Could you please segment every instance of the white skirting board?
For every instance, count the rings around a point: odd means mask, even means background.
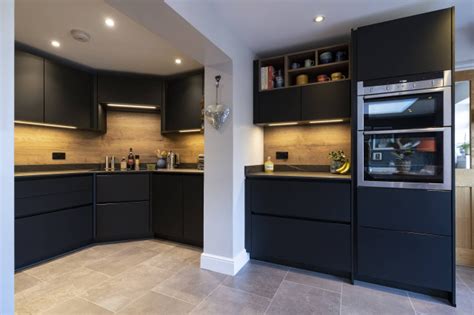
[[[240,253],[233,258],[230,258],[204,253],[201,256],[201,268],[228,275],[236,275],[241,268],[249,261],[249,255],[244,249]]]

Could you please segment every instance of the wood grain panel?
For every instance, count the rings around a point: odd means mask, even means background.
[[[349,157],[351,146],[351,128],[349,123],[344,123],[340,124],[313,125],[297,126],[273,127],[265,127],[264,132],[264,150],[265,158],[270,155],[276,164],[317,165],[329,165],[328,152],[336,150],[343,150]],[[276,151],[289,151],[289,159],[284,161],[282,160],[276,160]]]
[[[180,154],[182,163],[197,163],[197,155],[204,152],[204,135],[199,133],[193,134],[175,134],[161,135],[160,127],[161,119],[159,114],[153,113],[144,113],[109,111],[107,115],[107,123],[108,127],[106,135],[92,132],[20,125],[15,125],[15,165],[53,164],[94,163],[102,163],[106,155],[114,155],[118,158],[125,157],[131,146],[136,154],[140,155],[141,162],[156,162],[155,149],[166,150],[172,150]],[[66,161],[52,161],[52,152],[66,152]]]
[[[472,205],[471,187],[457,187],[456,192],[456,225],[457,229],[456,238],[456,246],[463,248],[472,248]]]

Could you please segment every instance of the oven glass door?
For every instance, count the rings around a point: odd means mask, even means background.
[[[359,183],[363,186],[388,187],[410,188],[443,189],[447,190],[451,189],[451,128],[429,128],[427,129],[401,130],[385,132],[359,132],[358,137],[359,155],[361,164],[359,168]]]
[[[449,108],[451,101],[445,91],[451,88],[439,88],[429,90],[405,92],[382,94],[384,95],[373,95],[362,97],[360,101],[363,102],[363,107],[360,112],[363,113],[363,120],[364,128],[359,130],[380,130],[422,128],[439,127],[451,125],[451,117]]]

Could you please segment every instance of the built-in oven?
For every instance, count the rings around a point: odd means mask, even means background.
[[[451,127],[438,127],[434,128],[402,129],[396,130],[358,131],[357,147],[358,167],[358,186],[400,188],[452,190],[451,159]]]
[[[358,82],[358,97],[357,101],[358,107],[358,130],[394,130],[418,128],[444,127],[452,125],[451,76],[449,71],[444,71],[440,76],[427,80],[408,82],[406,79],[396,83],[381,85],[369,85],[365,82]]]

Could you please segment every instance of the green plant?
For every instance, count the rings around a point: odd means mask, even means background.
[[[467,154],[470,150],[470,144],[468,143],[462,143],[464,144],[460,144],[457,148],[459,148],[461,152]]]
[[[331,151],[329,154],[329,158],[333,161],[339,162],[343,163],[347,161],[347,158],[343,150],[340,150],[336,151]]]

